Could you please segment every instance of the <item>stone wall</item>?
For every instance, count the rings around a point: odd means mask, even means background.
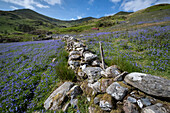
[[[106,113],[104,112],[121,113],[123,112],[128,113],[170,113],[170,80],[148,74],[135,72],[131,73],[125,72],[121,72],[118,67],[119,66],[113,65],[109,67],[106,65],[106,69],[102,69],[102,64],[98,56],[91,52],[83,42],[71,36],[66,35],[61,38],[67,42],[67,51],[69,52],[68,67],[74,70],[77,76],[77,82],[73,83],[74,82],[66,82],[56,89],[48,98],[44,103],[45,109],[54,110],[61,110],[66,111],[69,106],[72,105],[78,110],[77,101],[78,103],[77,95],[85,95],[90,104],[88,109],[90,113]]]

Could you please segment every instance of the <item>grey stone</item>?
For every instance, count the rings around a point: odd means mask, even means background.
[[[139,113],[138,109],[137,109],[136,105],[127,100],[128,101],[124,101],[123,108],[124,112],[127,113]]]
[[[85,47],[78,47],[80,48],[76,48],[75,50],[80,51],[84,51],[85,49]]]
[[[86,73],[87,77],[88,75],[88,81],[89,83],[93,83],[99,79],[101,78],[101,74],[99,73],[103,70],[99,67],[85,67],[87,68],[82,68],[83,72]]]
[[[72,66],[78,67],[80,64],[80,62],[72,60],[69,60],[68,63],[70,65],[74,65]]]
[[[170,98],[170,80],[165,79],[160,77],[147,74],[135,72],[134,72],[132,73],[131,73],[127,75],[126,75],[124,80],[129,84],[135,87],[148,94],[156,96],[163,97],[169,100]]]
[[[162,104],[158,103],[157,104],[143,108],[141,112],[142,113],[169,113],[170,111],[163,106]]]
[[[55,110],[63,108],[62,107],[62,102],[63,104],[65,97],[66,99],[66,94],[71,88],[74,84],[71,82],[66,82],[64,83],[53,92],[47,99],[44,103],[44,106],[46,110],[50,109],[51,110]]]
[[[98,97],[95,97],[94,100],[94,104],[99,104],[100,101]]]
[[[150,106],[151,104],[150,100],[147,98],[141,98],[141,102],[142,102],[144,106]]]
[[[80,59],[80,55],[71,55],[69,58],[69,60],[76,60]]]
[[[106,68],[105,72],[105,76],[108,77],[113,77],[114,78],[120,74],[122,73],[118,70],[118,69],[116,65],[112,65],[114,66],[111,66],[107,68]]]
[[[115,82],[111,84],[106,90],[107,93],[109,94],[117,100],[122,100],[126,94],[128,90],[128,89],[121,86],[120,85],[119,83]]]
[[[85,45],[83,43],[79,42],[74,42],[74,43],[73,47],[76,48],[85,47]]]
[[[99,80],[93,84],[88,84],[88,86],[92,88],[95,92],[101,93],[105,93],[108,86],[109,86],[113,83],[113,79],[106,79],[108,78],[105,79],[103,78]]]
[[[95,60],[92,62],[92,66],[100,66],[100,61],[99,60]]]
[[[127,100],[132,103],[136,103],[138,101],[136,99],[130,96],[128,96]]]
[[[97,55],[94,54],[90,52],[85,52],[83,53],[84,59],[86,62],[94,60],[96,57],[97,59]]]

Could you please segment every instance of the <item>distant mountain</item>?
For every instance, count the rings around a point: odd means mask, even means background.
[[[76,20],[66,21],[61,20],[48,17],[44,15],[38,13],[32,10],[28,9],[18,9],[20,10],[8,11],[0,11],[0,25],[1,27],[0,32],[7,30],[8,32],[12,32],[16,30],[19,25],[23,26],[24,23],[24,26],[28,26],[33,27],[37,29],[45,28],[46,29],[57,27],[68,27],[88,21],[94,19],[93,17],[88,17]]]
[[[120,15],[127,15],[132,13],[134,12],[129,12],[121,11],[117,13],[113,16]]]

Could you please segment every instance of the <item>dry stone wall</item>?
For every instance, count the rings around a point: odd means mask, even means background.
[[[97,55],[90,51],[87,47],[82,41],[75,38],[71,36],[66,35],[61,38],[67,42],[67,50],[69,53],[68,63],[68,67],[74,70],[77,76],[77,82],[73,83],[74,82],[66,82],[55,90],[48,98],[44,103],[45,109],[54,110],[61,110],[66,111],[69,106],[71,105],[78,109],[77,101],[78,102],[77,96],[82,94],[86,96],[88,101],[89,101],[90,105],[88,109],[90,113],[122,113],[122,112],[127,113],[170,113],[170,80],[155,76],[147,74],[135,72],[131,73],[125,72],[121,72],[116,65],[110,66],[111,67],[106,66],[106,69],[102,69],[102,64]]]

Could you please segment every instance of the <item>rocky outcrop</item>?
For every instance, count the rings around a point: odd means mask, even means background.
[[[83,95],[87,101],[89,105],[88,110],[89,113],[123,113],[121,112],[130,113],[170,113],[170,107],[170,103],[167,102],[165,103],[160,100],[161,98],[165,99],[169,102],[170,94],[170,81],[163,78],[147,74],[135,72],[131,73],[126,72],[121,72],[117,65],[107,66],[103,67],[102,64],[97,55],[90,51],[87,47],[82,41],[75,38],[71,36],[66,35],[62,37],[67,43],[67,49],[69,53],[68,64],[69,68],[73,69],[77,76],[77,82],[66,82],[56,89],[47,99],[44,103],[45,109],[52,110],[61,110],[61,109],[65,112],[67,112],[68,107],[71,106],[77,111],[81,112],[79,108],[82,106],[78,106],[79,99],[79,95]]]
[[[170,80],[169,80],[159,77],[148,74],[141,73],[135,72],[129,74],[125,77],[125,81],[129,84],[135,87],[148,94],[161,97],[166,97],[164,98],[170,99]]]

